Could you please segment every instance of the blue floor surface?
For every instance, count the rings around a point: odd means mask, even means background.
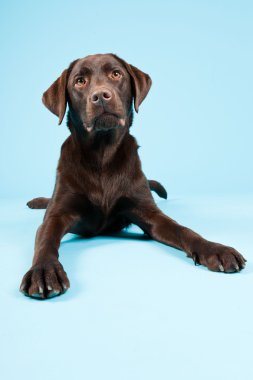
[[[202,267],[197,267],[181,252],[153,241],[139,239],[103,237],[84,240],[69,234],[64,237],[60,250],[60,259],[70,279],[71,288],[65,295],[46,301],[38,301],[23,296],[18,290],[22,276],[29,268],[32,260],[35,232],[43,217],[43,211],[30,210],[25,206],[26,200],[7,201],[1,203],[0,241],[1,249],[1,326],[0,331],[1,357],[1,380],[49,380],[53,379],[98,380],[191,380],[253,380],[252,356],[253,336],[253,304],[252,300],[253,268],[252,238],[253,234],[253,197],[245,196],[238,197],[170,197],[168,201],[159,201],[159,207],[177,221],[195,230],[209,239],[233,246],[241,252],[248,260],[245,270],[236,274],[213,273]],[[129,231],[138,234],[141,230],[132,226]]]

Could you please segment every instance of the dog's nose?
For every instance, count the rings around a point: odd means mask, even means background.
[[[99,89],[101,90],[96,90],[96,91],[92,93],[91,98],[91,102],[94,104],[100,104],[102,102],[109,102],[112,97],[112,92],[107,89]]]

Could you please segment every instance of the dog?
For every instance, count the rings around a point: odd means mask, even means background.
[[[57,171],[56,184],[51,198],[36,198],[27,203],[30,208],[47,208],[42,224],[37,230],[35,242],[35,251],[31,269],[23,276],[20,291],[27,296],[42,299],[53,297],[64,293],[70,286],[68,278],[59,260],[58,251],[61,239],[68,232],[88,237],[117,233],[131,224],[136,224],[152,239],[186,252],[187,256],[193,259],[194,263],[206,266],[209,270],[229,273],[239,271],[245,267],[245,258],[233,248],[206,240],[190,229],[179,224],[167,216],[156,206],[150,190],[156,191],[163,199],[168,196],[162,184],[152,180],[148,181],[142,171],[137,142],[130,132],[133,119],[133,106],[136,112],[148,93],[152,82],[150,76],[114,54],[98,54],[75,60],[45,92],[42,99],[45,106],[58,117],[61,125],[68,104],[67,125],[71,133],[62,146]]]

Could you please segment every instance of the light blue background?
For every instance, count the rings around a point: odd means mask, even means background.
[[[253,3],[249,1],[182,1],[58,1],[24,1],[2,1],[0,8],[1,65],[0,192],[1,199],[0,232],[1,264],[1,288],[0,368],[4,379],[78,379],[100,380],[171,379],[175,380],[196,379],[253,379],[252,354],[253,330],[252,285],[253,275],[252,252],[253,199],[252,158],[253,122],[252,110],[253,66]],[[183,254],[155,242],[125,239],[98,238],[85,241],[66,236],[61,247],[61,260],[70,278],[71,288],[67,295],[41,303],[24,297],[18,291],[20,280],[31,263],[35,232],[43,217],[43,212],[27,210],[25,202],[36,195],[49,196],[52,192],[60,146],[69,133],[64,123],[58,127],[56,117],[48,112],[41,102],[41,95],[73,59],[98,52],[113,52],[151,75],[153,82],[152,89],[136,115],[132,132],[137,138],[144,170],[148,178],[160,180],[168,189],[169,201],[157,200],[164,212],[210,239],[234,246],[248,258],[248,265],[241,274],[225,275],[209,272],[204,268],[195,267]]]

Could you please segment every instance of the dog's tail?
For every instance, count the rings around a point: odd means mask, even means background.
[[[154,180],[148,180],[149,185],[150,189],[151,190],[156,192],[158,196],[162,198],[167,199],[167,192],[165,188],[158,182]]]
[[[48,205],[51,198],[40,197],[32,199],[28,203],[27,201],[27,206],[32,209],[46,209]]]
[[[27,201],[27,206],[32,209],[46,209],[51,199],[51,198],[40,197],[32,199],[28,203]],[[162,198],[167,199],[167,193],[164,187],[158,182],[154,180],[148,180],[149,186],[151,191],[155,191],[159,197],[160,196]]]

